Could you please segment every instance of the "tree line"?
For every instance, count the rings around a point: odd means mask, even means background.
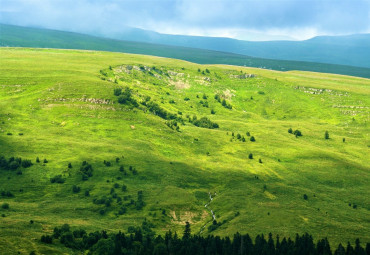
[[[296,234],[295,239],[287,238],[273,237],[271,233],[266,237],[262,234],[256,236],[254,240],[247,234],[243,235],[239,233],[234,234],[233,238],[209,235],[209,236],[192,235],[190,225],[187,221],[182,237],[175,233],[168,231],[163,236],[157,235],[152,231],[150,222],[144,221],[141,227],[129,227],[127,234],[121,232],[115,233],[108,233],[105,231],[97,231],[88,233],[82,229],[73,230],[66,224],[60,227],[56,227],[52,235],[43,235],[40,241],[50,244],[57,240],[67,247],[84,252],[88,254],[103,254],[112,255],[127,254],[134,255],[154,254],[168,255],[172,254],[183,255],[253,255],[255,254],[262,255],[363,255],[370,254],[370,243],[366,244],[365,249],[361,244],[358,238],[353,246],[349,241],[344,247],[341,243],[335,250],[331,247],[327,238],[321,239],[315,243],[312,236],[306,233],[302,235]]]

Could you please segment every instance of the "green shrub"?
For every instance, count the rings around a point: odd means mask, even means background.
[[[63,175],[57,175],[51,178],[50,179],[51,183],[59,183],[61,184],[65,182],[65,179],[61,176]]]
[[[7,203],[3,203],[1,207],[3,209],[9,209],[9,204]]]

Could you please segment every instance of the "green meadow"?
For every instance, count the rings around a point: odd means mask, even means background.
[[[296,233],[309,233],[316,239],[327,237],[334,248],[360,237],[362,243],[370,242],[370,161],[369,153],[370,79],[339,75],[298,71],[284,72],[236,66],[195,64],[190,62],[165,58],[130,54],[90,51],[19,48],[0,48],[0,156],[30,159],[34,165],[16,171],[0,169],[0,191],[11,192],[13,196],[0,196],[0,206],[7,202],[9,208],[0,207],[0,249],[7,254],[28,254],[33,250],[40,254],[72,252],[59,243],[48,245],[40,242],[41,235],[52,233],[54,227],[67,223],[74,228],[127,232],[130,226],[140,226],[144,220],[150,222],[157,233],[163,233],[170,229],[181,235],[186,221],[190,222],[193,234],[230,236],[236,232],[248,233],[252,236],[262,233],[294,238]],[[131,96],[138,104],[119,104],[113,89],[130,90]],[[194,125],[194,115],[199,119],[206,117],[220,127],[211,129]],[[165,119],[150,109],[148,102],[155,103],[164,111],[177,117]],[[93,174],[84,181],[80,168],[84,160],[93,166]],[[65,183],[52,183],[51,178],[60,175]],[[210,209],[214,212],[218,225],[211,228],[212,216]],[[143,206],[138,206],[138,191],[142,191]],[[296,136],[287,131],[301,130],[302,136]],[[80,192],[73,192],[74,185],[80,188]],[[325,131],[329,132],[329,139],[325,139]],[[102,199],[110,203],[98,203]],[[210,203],[209,194],[214,198]]]

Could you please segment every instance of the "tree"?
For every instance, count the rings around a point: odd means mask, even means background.
[[[329,139],[329,132],[327,131],[325,131],[325,137],[324,135],[325,139]]]
[[[248,156],[249,159],[253,159],[253,154],[251,152]]]
[[[305,193],[303,196],[304,200],[308,200],[308,197]]]
[[[251,135],[250,140],[251,142],[255,142],[256,141],[253,135],[252,137]]]
[[[288,133],[292,134],[293,132],[292,128],[289,128],[288,131]]]
[[[186,222],[185,228],[183,236],[183,239],[189,239],[191,236],[191,232],[190,223],[188,222]]]
[[[296,137],[301,136],[302,136],[302,132],[301,131],[297,129],[297,131],[296,129],[293,133]]]

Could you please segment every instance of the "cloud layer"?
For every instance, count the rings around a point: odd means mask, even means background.
[[[334,35],[339,34],[370,33],[370,1],[366,0],[230,0],[130,0],[13,0],[0,0],[0,22],[4,23],[28,26],[35,26],[81,32],[102,32],[107,31],[111,33],[118,32],[126,26],[138,27],[155,31],[182,34],[189,34],[243,37],[243,33],[251,32],[264,34],[289,36],[303,39],[314,35],[327,34]]]

